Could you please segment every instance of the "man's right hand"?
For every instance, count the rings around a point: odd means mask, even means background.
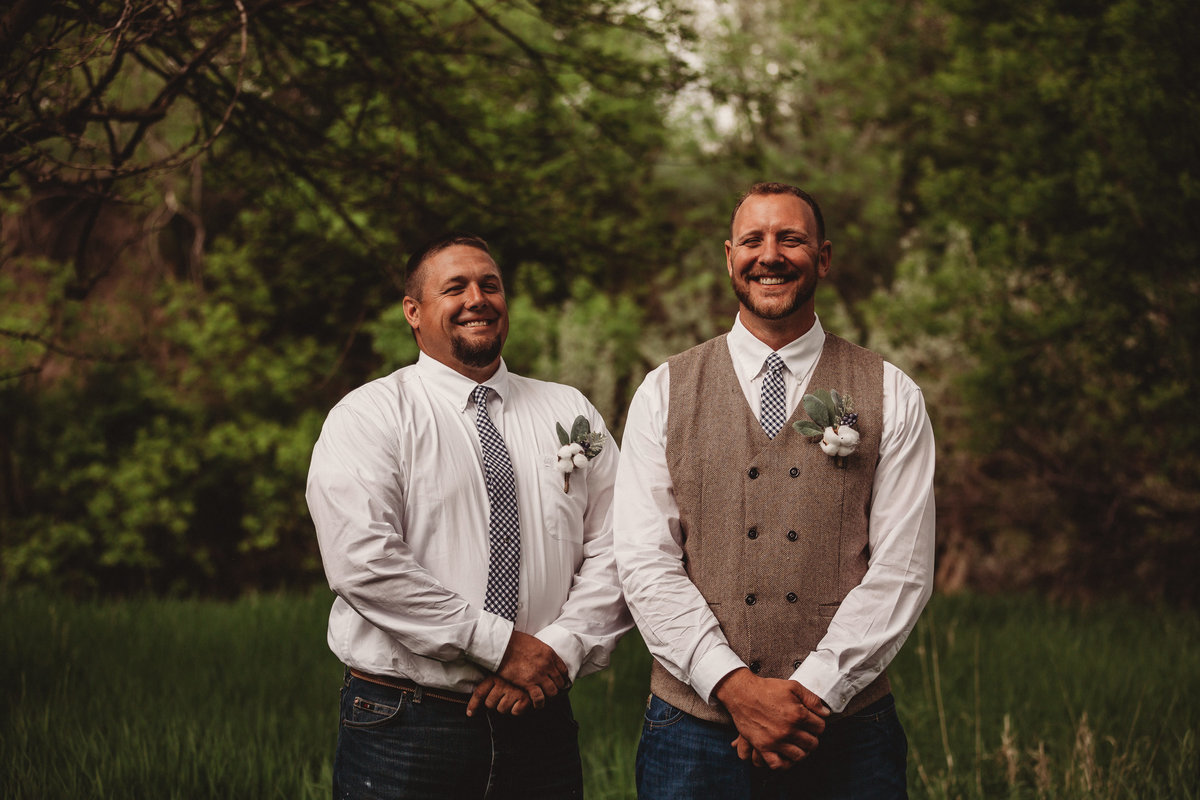
[[[552,648],[531,635],[514,630],[504,655],[496,672],[500,677],[522,688],[528,693],[534,707],[540,710],[545,704],[546,698],[554,696],[569,685],[569,674],[565,664]]]
[[[829,712],[820,698],[796,681],[757,677],[744,667],[731,673],[718,684],[715,695],[731,714],[740,736],[732,744],[743,759],[753,757],[755,761],[773,769],[785,769],[807,756],[817,745]]]

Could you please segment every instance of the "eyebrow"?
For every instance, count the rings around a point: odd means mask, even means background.
[[[777,231],[777,236],[794,235],[806,239],[811,238],[809,233],[802,229],[789,227],[783,228]],[[761,236],[765,233],[762,228],[756,228],[745,232],[737,238],[739,242],[751,236]]]

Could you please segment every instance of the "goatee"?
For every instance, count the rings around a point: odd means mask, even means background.
[[[468,342],[462,339],[454,338],[451,343],[453,353],[456,359],[467,366],[479,368],[492,364],[500,355],[503,342],[499,335],[490,340],[481,342]]]

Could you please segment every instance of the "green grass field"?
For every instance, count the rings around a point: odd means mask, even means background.
[[[328,593],[262,597],[227,603],[192,601],[129,601],[84,605],[32,595],[0,595],[0,798],[222,798],[328,798],[341,668],[323,643]],[[1200,622],[1194,614],[1113,604],[1083,610],[1058,608],[1024,595],[1016,598],[936,597],[890,671],[910,743],[910,791],[915,798],[1200,798]],[[589,799],[631,797],[634,755],[647,684],[648,655],[636,633],[624,638],[609,670],[581,680],[571,694],[580,726]]]

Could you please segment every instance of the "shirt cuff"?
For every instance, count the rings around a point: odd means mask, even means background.
[[[514,626],[512,621],[487,611],[482,611],[478,618],[472,639],[467,648],[467,654],[471,660],[490,672],[496,672],[508,647]]]
[[[535,638],[552,648],[567,666],[569,680],[573,683],[581,668],[586,654],[582,645],[574,635],[564,627],[557,625],[550,625],[535,634]]]
[[[792,675],[791,680],[796,681],[822,699],[833,713],[841,713],[856,693],[849,684],[838,672],[832,657],[813,652],[806,658]]]
[[[712,649],[697,661],[690,675],[690,683],[699,696],[710,705],[716,706],[716,700],[713,695],[715,687],[721,680],[732,672],[746,666],[728,645],[722,644]]]

